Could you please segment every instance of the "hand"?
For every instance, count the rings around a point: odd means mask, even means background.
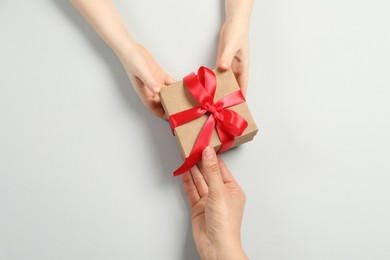
[[[191,208],[193,235],[198,252],[202,259],[222,259],[226,260],[231,259],[248,259],[242,249],[240,239],[240,231],[246,197],[244,193],[222,160],[216,154],[213,148],[207,147],[203,152],[202,162],[199,169],[196,165],[188,172],[182,175],[183,188]]]
[[[227,70],[231,67],[239,85],[244,96],[246,96],[249,76],[249,25],[243,22],[240,22],[227,20],[223,25],[220,31],[220,38],[219,42],[217,62],[217,66],[223,70]]]
[[[175,80],[166,73],[157,63],[148,51],[141,45],[137,44],[134,46],[130,47],[128,51],[123,53],[118,56],[123,65],[134,88],[143,103],[148,110],[157,116],[166,119],[166,116],[161,104],[158,94],[163,86],[175,83]]]

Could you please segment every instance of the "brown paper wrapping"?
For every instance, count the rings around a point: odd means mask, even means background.
[[[162,88],[160,94],[161,102],[167,116],[180,112],[199,105],[199,104],[191,94],[183,82],[181,81]],[[206,113],[206,114],[194,120],[175,128],[174,133],[179,144],[183,157],[186,158],[190,155],[191,151],[200,132],[210,113]],[[227,108],[237,112],[248,122],[248,126],[242,135],[238,137],[236,137],[232,147],[235,147],[244,143],[252,140],[257,133],[258,129],[253,118],[246,102]],[[239,90],[239,86],[232,71],[231,70],[223,71],[217,69],[212,71],[216,74],[217,80],[217,86],[214,101],[215,102],[229,94]],[[221,142],[215,129],[214,130],[210,145],[217,151],[221,146]]]

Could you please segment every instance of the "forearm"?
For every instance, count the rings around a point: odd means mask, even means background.
[[[111,48],[119,57],[123,52],[126,52],[130,48],[136,44],[129,33],[123,20],[120,14],[114,5],[111,0],[71,0],[72,3],[90,24],[94,29],[100,36]]]
[[[239,23],[249,28],[250,21],[250,17],[252,12],[253,2],[253,0],[225,0],[225,7],[226,21],[237,23]]]

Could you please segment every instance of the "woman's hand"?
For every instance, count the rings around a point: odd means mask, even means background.
[[[225,0],[225,8],[226,20],[221,28],[220,33],[217,62],[217,67],[218,67],[224,70],[231,68],[245,97],[246,95],[249,76],[249,35],[250,19],[253,2],[252,0]]]
[[[123,65],[134,88],[136,92],[147,109],[158,117],[166,118],[165,113],[162,107],[158,94],[163,86],[175,83],[175,80],[166,73],[157,63],[148,51],[141,45],[137,44],[130,47],[127,51],[122,53],[118,56]]]
[[[207,147],[203,152],[202,162],[199,169],[196,165],[188,172],[182,175],[183,188],[190,206],[191,207],[193,235],[198,252],[202,259],[220,259],[227,260],[231,259],[238,260],[247,258],[241,246],[240,237],[240,231],[245,203],[245,194],[223,162],[216,154],[213,148]]]

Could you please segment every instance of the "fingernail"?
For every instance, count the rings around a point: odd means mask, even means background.
[[[160,91],[160,87],[158,86],[154,86],[153,89],[155,92],[155,93],[159,93]]]
[[[222,63],[221,66],[222,69],[228,69],[228,65],[226,63]]]
[[[214,149],[208,146],[208,147],[205,148],[204,153],[204,157],[209,160],[213,159],[215,157],[215,153]]]

